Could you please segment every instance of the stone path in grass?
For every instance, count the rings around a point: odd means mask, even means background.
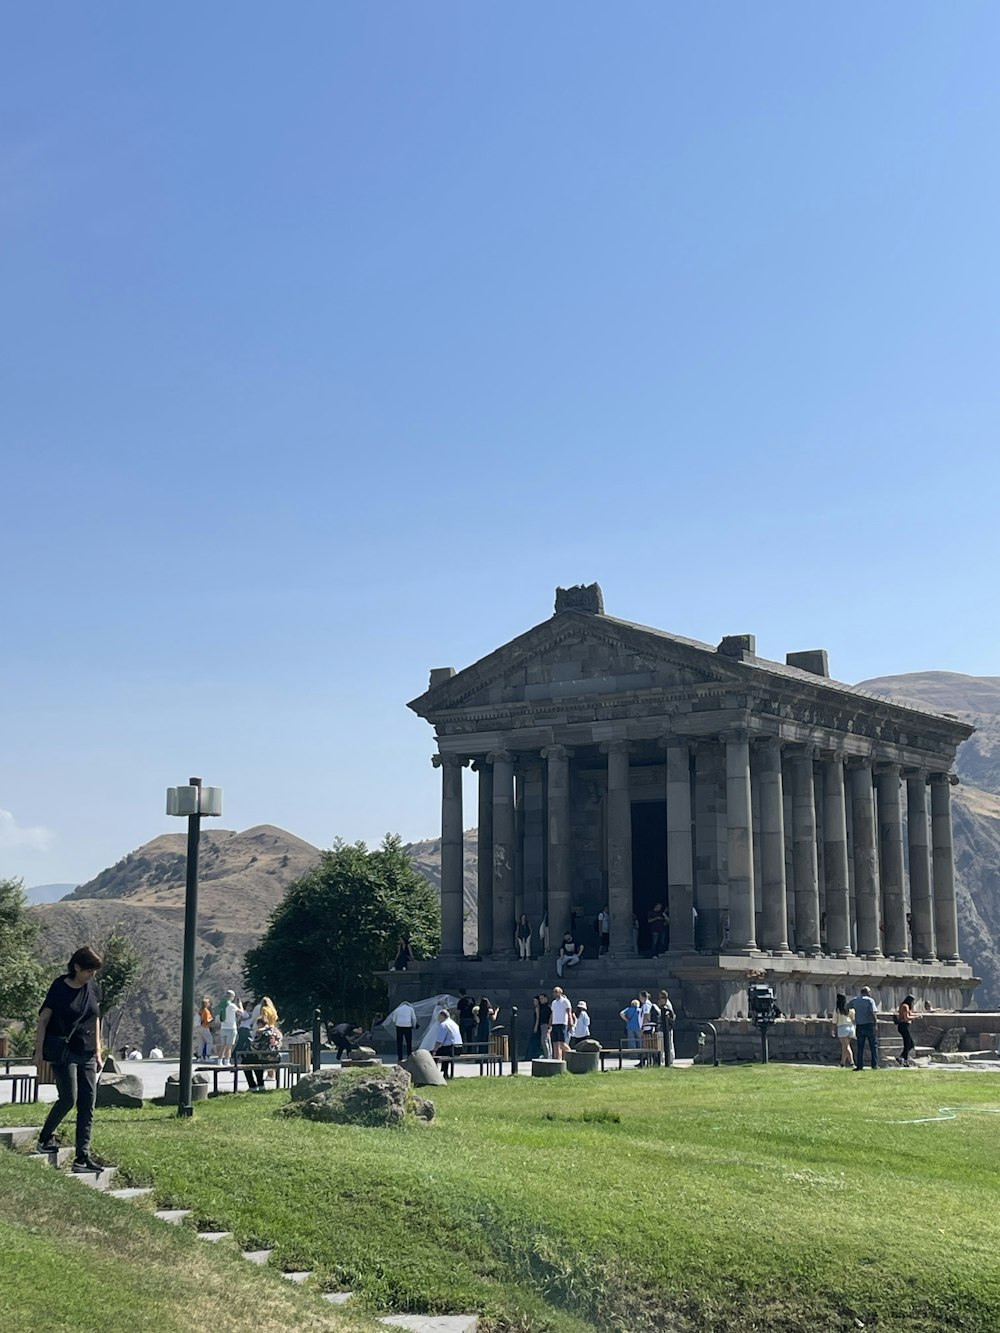
[[[478,1315],[446,1315],[394,1314],[381,1317],[379,1321],[388,1326],[409,1330],[413,1333],[477,1333]],[[108,1167],[98,1172],[83,1173],[72,1176],[83,1184],[122,1201],[134,1201],[152,1193],[152,1188],[114,1187],[118,1168]],[[34,1146],[38,1135],[38,1126],[0,1129],[0,1147],[21,1151]],[[45,1154],[31,1151],[28,1155],[30,1159],[58,1168],[66,1168],[73,1156],[73,1149],[61,1148],[56,1152]],[[152,1215],[167,1224],[180,1225],[193,1214],[191,1209],[159,1209]],[[268,1266],[273,1251],[268,1249],[242,1251],[243,1257],[248,1261],[262,1267]],[[197,1232],[199,1238],[211,1243],[220,1243],[233,1239],[233,1232],[205,1231]],[[305,1285],[313,1275],[309,1270],[281,1271],[283,1279]],[[318,1293],[323,1300],[335,1304],[342,1304],[353,1299],[350,1291]]]

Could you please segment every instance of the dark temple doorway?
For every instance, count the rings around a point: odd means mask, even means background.
[[[667,907],[667,858],[666,851],[667,825],[665,801],[643,801],[633,803],[631,809],[632,835],[633,910],[639,921],[639,952],[648,952],[650,948],[650,932],[647,920],[649,912],[658,901]]]

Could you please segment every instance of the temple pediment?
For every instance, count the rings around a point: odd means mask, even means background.
[[[606,616],[566,611],[540,624],[464,670],[441,679],[408,706],[428,718],[452,711],[653,691],[691,691],[708,686],[738,685],[741,677],[735,663],[706,646],[628,624]]]

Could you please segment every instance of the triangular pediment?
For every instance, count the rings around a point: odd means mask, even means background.
[[[438,683],[409,705],[421,716],[434,717],[455,710],[612,695],[645,690],[690,692],[705,686],[728,684],[741,679],[737,665],[708,646],[602,615],[566,612],[552,617],[477,662]]]

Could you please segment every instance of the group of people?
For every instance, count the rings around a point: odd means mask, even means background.
[[[552,988],[551,999],[547,992],[533,996],[533,1023],[528,1045],[527,1058],[564,1059],[567,1048],[590,1036],[590,1018],[586,1000],[579,1000],[575,1007],[559,985]]]
[[[673,1058],[673,1027],[676,1017],[673,1005],[666,990],[661,988],[656,1001],[652,999],[649,991],[643,990],[619,1014],[625,1026],[625,1044],[632,1049],[638,1049],[643,1045],[642,1036],[662,1032],[665,1036],[665,1048],[672,1064]]]
[[[864,1068],[865,1047],[868,1046],[871,1069],[878,1069],[877,1007],[870,987],[864,985],[858,995],[848,1000],[843,992],[836,995],[833,1033],[839,1038],[841,1046],[841,1067],[854,1069],[858,1073]],[[914,1043],[911,1032],[911,1024],[915,1016],[915,996],[907,994],[897,1009],[895,1023],[903,1042],[903,1050],[898,1063],[904,1067],[909,1067]]]
[[[283,1039],[277,1011],[272,1000],[267,995],[248,1009],[230,988],[213,1014],[211,998],[204,995],[197,1017],[194,1036],[194,1058],[199,1061],[242,1066],[250,1090],[264,1091],[265,1071],[254,1066],[279,1064]]]
[[[658,958],[669,949],[670,929],[669,913],[663,901],[657,901],[646,915],[646,928],[648,935],[649,953],[652,958]],[[598,914],[594,924],[598,938],[598,953],[603,954],[609,952],[611,939],[611,921],[609,909],[606,904]],[[641,927],[638,915],[633,912],[631,920],[631,941],[633,953],[639,953]]]

